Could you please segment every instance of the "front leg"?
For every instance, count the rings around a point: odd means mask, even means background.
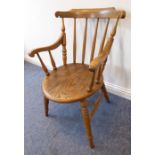
[[[93,137],[91,129],[91,124],[89,114],[87,107],[88,106],[86,100],[84,100],[80,102],[81,107],[81,111],[84,123],[86,130],[87,138],[88,136],[89,146],[92,148],[94,148]]]

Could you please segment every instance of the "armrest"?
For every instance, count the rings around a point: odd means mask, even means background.
[[[89,66],[89,70],[91,71],[95,71],[97,67],[101,64],[105,63],[106,60],[110,51],[113,41],[113,36],[110,36],[110,37],[107,42],[104,48],[104,49],[100,55],[93,60],[91,62]]]
[[[89,66],[89,70],[91,71],[95,71],[99,65],[103,64],[106,60],[108,55],[107,54],[104,54],[100,55],[92,60]]]
[[[62,33],[61,35],[56,42],[51,45],[44,47],[33,49],[29,54],[30,57],[34,57],[34,55],[40,52],[47,51],[55,49],[60,45],[63,43],[64,34]]]

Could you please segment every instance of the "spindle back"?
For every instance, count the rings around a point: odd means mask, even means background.
[[[108,8],[87,9],[74,9],[67,11],[57,11],[55,14],[56,17],[60,17],[62,20],[62,32],[64,35],[65,45],[64,43],[63,50],[63,63],[66,64],[67,64],[66,43],[66,39],[65,26],[64,19],[67,18],[73,18],[74,23],[73,30],[73,63],[77,63],[76,54],[77,56],[77,34],[76,30],[77,26],[77,19],[80,18],[84,18],[85,20],[84,32],[83,36],[82,53],[82,58],[81,63],[83,64],[85,63],[86,47],[87,41],[88,27],[88,19],[91,18],[95,18],[96,20],[96,24],[94,29],[94,33],[91,47],[90,58],[90,63],[94,58],[94,53],[96,45],[97,35],[100,19],[105,19],[106,21],[106,26],[105,24],[103,35],[100,43],[100,47],[98,53],[98,55],[103,54],[101,53],[105,52],[104,48],[105,50],[106,48],[106,54],[108,55],[110,51],[111,45],[112,47],[113,38],[115,34],[119,19],[125,17],[125,11],[121,10],[117,10],[113,7],[110,7]],[[116,21],[111,31],[110,36],[107,40],[107,43],[106,41],[107,33],[109,26],[110,21],[111,19],[115,19]]]

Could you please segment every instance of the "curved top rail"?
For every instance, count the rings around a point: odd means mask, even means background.
[[[80,12],[97,12],[107,10],[115,10],[115,7],[109,7],[105,8],[88,8],[76,9],[72,9],[69,11]]]
[[[119,18],[117,17],[121,18],[125,18],[126,13],[125,12],[124,10],[116,10],[116,9],[112,7],[110,8],[100,8],[96,9],[98,8],[94,9],[73,9],[69,11],[57,11],[55,14],[56,17],[67,18]]]

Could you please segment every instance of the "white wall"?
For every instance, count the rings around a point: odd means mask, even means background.
[[[130,98],[130,84],[131,80],[130,75],[130,49],[131,51],[130,42],[130,15],[131,17],[130,8],[130,0],[97,0],[99,1],[93,0],[76,0],[78,1],[68,0],[26,0],[25,3],[25,50],[24,48],[25,54],[25,59],[33,63],[38,64],[38,60],[35,58],[29,58],[27,54],[31,49],[38,47],[49,45],[59,37],[61,28],[61,22],[59,18],[55,18],[55,11],[62,10],[68,10],[72,8],[97,8],[108,7],[113,6],[117,8],[126,10],[126,18],[122,20],[119,24],[118,29],[112,49],[106,67],[104,74],[105,79],[107,87],[110,91],[123,97]],[[66,31],[68,38],[67,37],[68,62],[71,62],[72,58],[72,41],[73,23],[70,19],[65,21],[66,27]],[[88,53],[90,53],[92,39],[94,31],[95,20],[90,20],[88,27],[88,31],[89,31],[87,39],[88,44],[86,54],[87,52],[86,58],[86,62],[90,62],[89,61]],[[77,51],[78,59],[79,61],[81,58],[81,51],[82,47],[83,31],[83,20],[79,20],[79,23],[77,28],[78,40],[78,47]],[[54,52],[54,57],[57,61],[56,62],[58,66],[62,64],[61,52],[61,48],[59,48]],[[97,44],[98,45],[101,38],[103,29],[102,28],[103,23],[102,22],[99,28]],[[44,54],[43,56],[47,61],[47,65],[50,66],[48,59]],[[99,47],[100,46],[96,46],[96,54]]]

